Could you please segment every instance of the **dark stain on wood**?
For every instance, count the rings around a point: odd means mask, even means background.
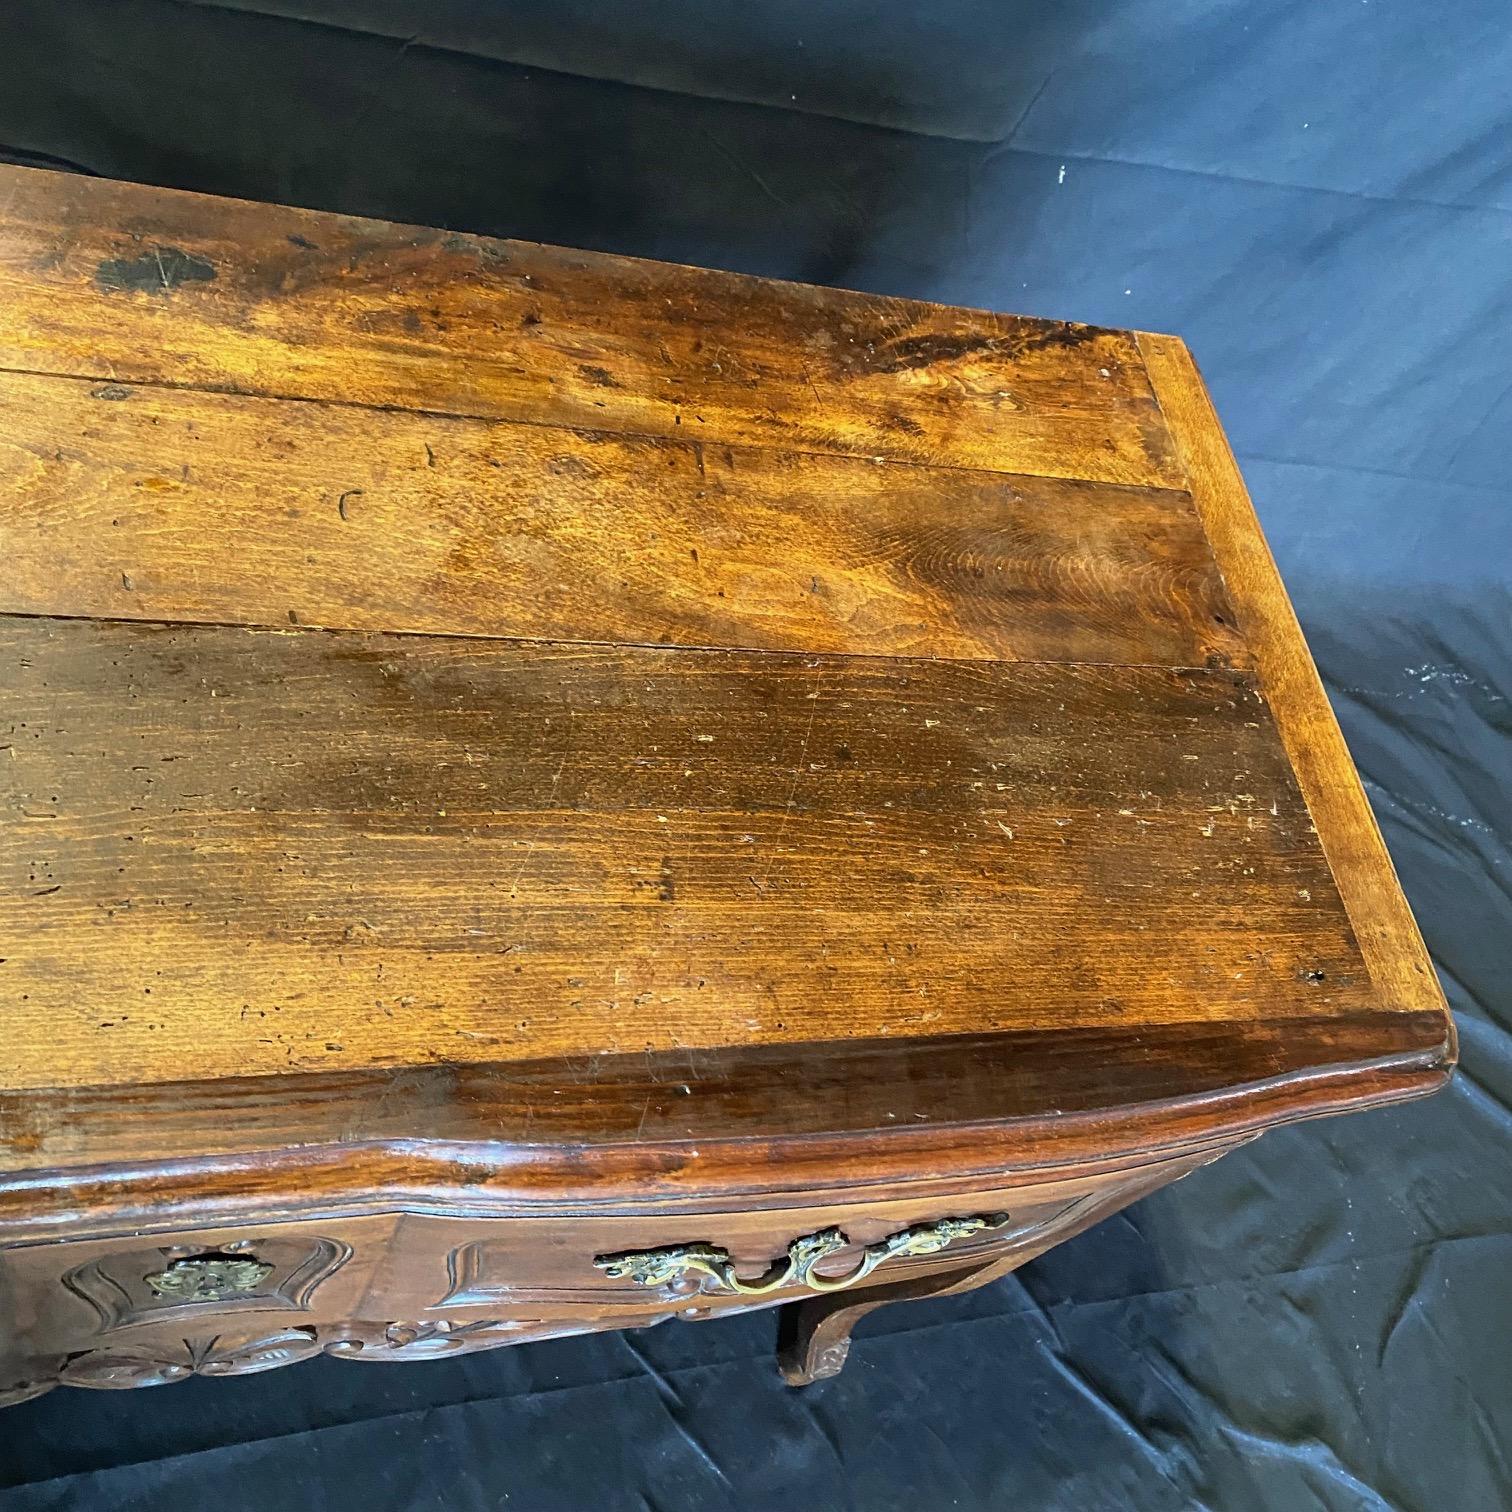
[[[58,794],[46,830],[14,826],[0,842],[7,873],[45,859],[61,891],[0,906],[13,947],[0,986],[14,1034],[11,1078],[45,1081],[64,1059],[84,1081],[132,1075],[159,1058],[206,1073],[550,1053],[1064,1025],[1111,1017],[1129,1024],[1363,1010],[1371,1000],[1352,936],[1260,699],[1242,676],[1194,671],[516,645],[430,636],[288,633],[29,619],[2,627],[0,664],[19,737],[0,777],[17,805]],[[249,1044],[243,1006],[277,1020]]]
[[[37,271],[0,302],[0,365],[99,379],[133,379],[279,396],[614,429],[664,437],[695,426],[720,442],[1176,488],[1183,478],[1129,334],[617,258],[84,179],[60,192],[28,170],[2,169],[7,211],[0,235],[15,261]],[[161,293],[165,281],[144,241],[215,269],[215,279],[196,283],[188,262],[171,258],[175,324],[170,348],[135,300],[99,305],[100,284],[77,277],[81,262]],[[916,434],[888,423],[901,412],[921,428]],[[66,238],[71,255],[53,264],[49,256]],[[404,341],[409,360],[394,363],[394,341]]]
[[[157,246],[132,258],[106,258],[98,264],[95,275],[98,286],[108,293],[122,292],[167,293],[187,282],[207,282],[217,278],[216,268],[208,259],[175,246]]]

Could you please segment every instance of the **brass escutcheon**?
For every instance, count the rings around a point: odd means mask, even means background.
[[[274,1266],[253,1257],[213,1254],[175,1260],[162,1270],[146,1275],[146,1282],[158,1297],[179,1302],[221,1301],[252,1294],[272,1271]]]

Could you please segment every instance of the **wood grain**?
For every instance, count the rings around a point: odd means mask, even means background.
[[[1372,1001],[1358,953],[1264,705],[1239,673],[548,646],[328,632],[177,628],[33,619],[0,625],[6,711],[3,936],[14,943],[0,975],[11,1087],[165,1080],[276,1071],[1073,1025],[1300,1016],[1364,1009]]]
[[[373,1144],[353,1141],[216,1156],[192,1155],[182,1146],[160,1161],[116,1157],[97,1145],[95,1160],[36,1165],[0,1179],[0,1240],[42,1243],[77,1232],[139,1232],[144,1226],[256,1220],[281,1221],[313,1213],[404,1212],[506,1216],[526,1211],[638,1210],[783,1206],[803,1200],[853,1198],[861,1191],[969,1194],[1006,1173],[1110,1175],[1175,1155],[1218,1149],[1292,1121],[1384,1106],[1422,1096],[1443,1085],[1449,1069],[1430,1052],[1337,1066],[1166,1103],[1108,1107],[1096,1115],[942,1125],[934,1128],[670,1144],[645,1142],[582,1148],[541,1142],[502,1143],[485,1138],[461,1144],[431,1137]],[[133,1104],[144,1115],[170,1102],[171,1086],[99,1094],[94,1111],[109,1109],[120,1127]],[[145,1147],[140,1132],[121,1154],[133,1156]],[[55,1093],[46,1100],[56,1109],[67,1102]],[[270,1098],[277,1078],[266,1078]]]
[[[1027,660],[1242,665],[1246,658],[1192,503],[1182,493],[957,470],[883,467],[869,461],[422,415],[0,373],[0,557],[7,561],[0,610],[25,613],[356,628],[574,640]]]
[[[0,1404],[64,1383],[108,1388],[263,1369],[321,1352],[390,1360],[740,1308],[605,1283],[597,1252],[714,1239],[756,1274],[803,1231],[843,1221],[851,1249],[939,1216],[1015,1210],[1019,1234],[932,1254],[792,1320],[792,1378],[833,1373],[855,1319],[877,1303],[971,1286],[1272,1125],[1421,1095],[1446,1077],[1455,1047],[1444,1004],[1200,379],[1180,342],[0,167],[0,1226],[0,1285],[17,1323],[0,1342]],[[167,1305],[147,1282],[154,1254],[263,1248],[267,1277],[324,1264],[307,1316],[274,1296]]]
[[[1141,335],[1140,341],[1190,477],[1190,485],[1239,616],[1283,740],[1384,1009],[1436,1013],[1442,1017],[1452,1060],[1453,1028],[1441,988],[1393,868],[1392,862],[1314,665],[1238,469],[1203,382],[1184,344],[1172,337]]]
[[[1120,1116],[1147,1141],[1165,1122],[1201,1139],[1243,1130],[1260,1103],[1270,1119],[1330,1104],[1347,1092],[1361,1102],[1389,1101],[1436,1083],[1445,1072],[1443,1023],[1437,1014],[1331,1013],[1254,1023],[1201,1021],[1008,1031],[994,1034],[684,1049],[639,1054],[239,1077],[134,1087],[76,1087],[0,1093],[0,1172],[87,1167],[109,1161],[154,1168],[191,1150],[197,1160],[254,1153],[287,1144],[303,1149],[410,1149],[428,1140],[452,1152],[487,1143],[497,1166],[501,1147],[697,1149],[852,1135],[900,1138],[967,1126],[984,1154],[989,1125],[1012,1134],[1016,1150],[1046,1164],[1094,1149],[1107,1156],[1126,1135]],[[698,1162],[709,1193],[717,1183],[717,1157]],[[728,1162],[749,1177],[750,1155]],[[854,1151],[843,1167],[856,1180]]]
[[[0,165],[0,367],[109,381],[126,380],[623,431],[728,445],[755,445],[1144,485],[1180,486],[1181,476],[1133,339],[1124,333],[766,280]]]

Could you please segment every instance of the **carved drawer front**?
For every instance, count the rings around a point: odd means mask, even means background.
[[[96,1349],[139,1349],[145,1341],[262,1328],[271,1338],[280,1323],[304,1324],[345,1318],[357,1311],[377,1260],[393,1232],[394,1219],[383,1217],[316,1224],[262,1224],[69,1243],[24,1246],[0,1252],[0,1302],[16,1322],[12,1341],[49,1355]]]
[[[227,1241],[206,1248],[199,1242],[110,1253],[69,1270],[62,1278],[64,1287],[94,1306],[104,1329],[113,1330],[141,1323],[171,1322],[212,1310],[222,1312],[262,1310],[307,1311],[316,1289],[352,1258],[351,1244],[336,1238],[288,1238],[264,1235]]]
[[[962,1196],[887,1200],[742,1213],[696,1213],[635,1218],[510,1219],[466,1226],[447,1220],[408,1219],[397,1257],[403,1272],[383,1279],[379,1288],[414,1295],[416,1256],[445,1249],[446,1286],[432,1304],[435,1314],[467,1309],[537,1309],[542,1316],[568,1317],[575,1306],[637,1310],[660,1306],[685,1314],[744,1307],[988,1263],[1016,1251],[1041,1247],[1126,1200],[1131,1187],[1149,1183],[1143,1174],[1093,1181],[989,1189]]]

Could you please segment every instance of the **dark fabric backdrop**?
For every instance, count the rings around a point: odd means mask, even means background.
[[[0,10],[0,154],[115,176],[1081,320],[1180,332],[1203,364],[1462,1028],[1463,1069],[1450,1091],[1425,1104],[1277,1132],[978,1294],[876,1314],[839,1380],[793,1394],[775,1381],[770,1317],[540,1344],[455,1361],[373,1368],[327,1359],[258,1377],[118,1394],[63,1391],[0,1415],[0,1511],[153,1507],[676,1512],[769,1509],[1301,1512],[1486,1512],[1512,1506],[1512,1053],[1512,818],[1512,482],[1512,9],[1505,0],[999,0],[669,0],[659,7],[590,0],[310,0],[12,0]]]

